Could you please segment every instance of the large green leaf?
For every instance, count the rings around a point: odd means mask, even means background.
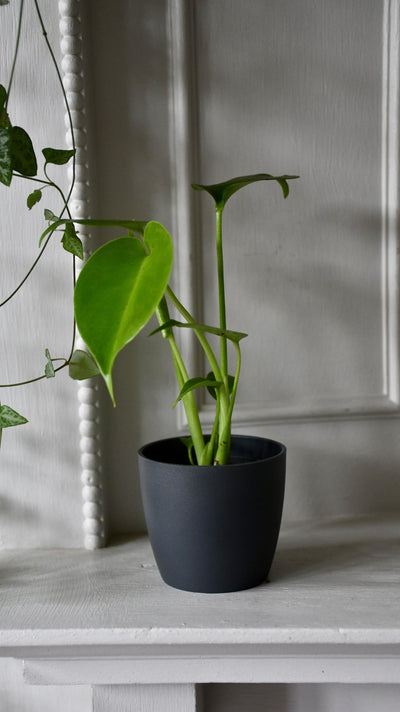
[[[162,297],[167,285],[172,265],[173,253],[172,241],[166,229],[158,222],[149,222],[144,232],[144,245],[138,238],[124,237],[113,240],[97,250],[83,267],[76,285],[74,299],[77,324],[82,337],[98,364],[114,402],[111,373],[115,359],[124,346],[135,337],[151,317]]]
[[[289,180],[298,178],[299,176],[290,175],[274,176],[270,174],[262,173],[237,177],[221,183],[209,185],[197,184],[191,184],[195,190],[203,190],[209,193],[214,199],[217,209],[222,210],[230,197],[240,189],[252,183],[260,181],[276,181],[280,184],[285,199],[289,193],[289,186],[287,182]]]

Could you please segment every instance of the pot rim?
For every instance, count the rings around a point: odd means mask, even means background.
[[[266,460],[271,461],[281,457],[286,454],[287,449],[285,445],[279,441],[273,439],[260,436],[232,434],[231,439],[234,440],[247,440],[269,442],[279,446],[279,451],[269,456],[260,458],[253,460],[249,460],[248,463],[255,464]],[[163,438],[146,443],[138,449],[138,456],[149,461],[162,463],[164,461],[148,456],[144,453],[144,449],[157,445],[159,446],[165,443],[170,443],[174,441],[179,441],[186,436],[184,434],[171,437]],[[182,463],[175,463],[176,466],[186,467],[190,468],[197,467],[207,468],[207,467],[215,469],[217,466],[219,470],[226,468],[239,468],[243,466],[244,462],[235,462],[225,465],[209,465],[201,466]],[[211,437],[208,433],[204,438]]]

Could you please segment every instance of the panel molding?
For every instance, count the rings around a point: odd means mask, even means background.
[[[72,167],[69,171],[70,180],[75,180],[70,202],[73,215],[78,218],[88,217],[89,194],[88,179],[88,143],[86,129],[85,100],[84,94],[81,25],[81,5],[79,0],[59,0],[61,54],[61,65],[63,73],[63,81],[71,112],[71,117],[66,113],[65,122],[67,127],[66,136],[66,145],[72,146],[70,119],[72,124],[76,147],[75,176]],[[80,447],[81,455],[81,480],[82,486],[84,547],[90,550],[105,546],[105,509],[100,444],[100,410],[98,386],[89,379],[78,385]],[[88,229],[81,225],[80,232],[84,247],[85,259],[89,256],[91,249]],[[76,340],[76,347],[82,349],[86,348],[78,333]]]
[[[381,229],[382,259],[382,353],[383,359],[382,394],[366,394],[362,397],[329,397],[304,403],[275,403],[237,404],[233,424],[258,425],[271,422],[388,417],[400,416],[399,335],[399,251],[399,122],[400,0],[384,0],[382,19],[382,80]],[[174,231],[177,241],[177,255],[175,276],[183,302],[198,313],[200,304],[198,277],[194,268],[196,261],[201,260],[197,246],[199,242],[196,226],[196,207],[190,188],[190,179],[196,172],[199,141],[194,119],[196,115],[196,67],[193,49],[195,45],[194,13],[192,0],[169,0],[170,84],[171,110],[171,149],[174,186]],[[183,335],[179,334],[183,355],[191,373],[195,373],[200,360],[194,337],[187,330]],[[200,417],[204,426],[213,423],[212,407],[203,402],[200,406]],[[180,431],[188,427],[182,408],[177,415]]]

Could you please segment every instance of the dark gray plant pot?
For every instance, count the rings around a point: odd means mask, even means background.
[[[150,541],[161,576],[167,584],[182,590],[209,593],[236,591],[254,587],[266,580],[273,560],[279,533],[284,499],[286,446],[272,440],[246,436],[232,436],[232,464],[224,466],[193,466],[188,463],[186,448],[177,437],[146,444],[139,451],[139,469],[143,504]]]

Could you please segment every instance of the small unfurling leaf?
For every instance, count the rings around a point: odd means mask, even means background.
[[[46,378],[53,378],[55,377],[55,373],[49,349],[46,348],[45,353],[47,360],[45,367],[45,374]]]
[[[178,402],[188,393],[195,389],[206,386],[205,387],[209,388],[211,387],[215,389],[221,386],[222,382],[214,379],[210,379],[201,377],[195,377],[186,381],[181,390],[173,406],[174,408]]]

